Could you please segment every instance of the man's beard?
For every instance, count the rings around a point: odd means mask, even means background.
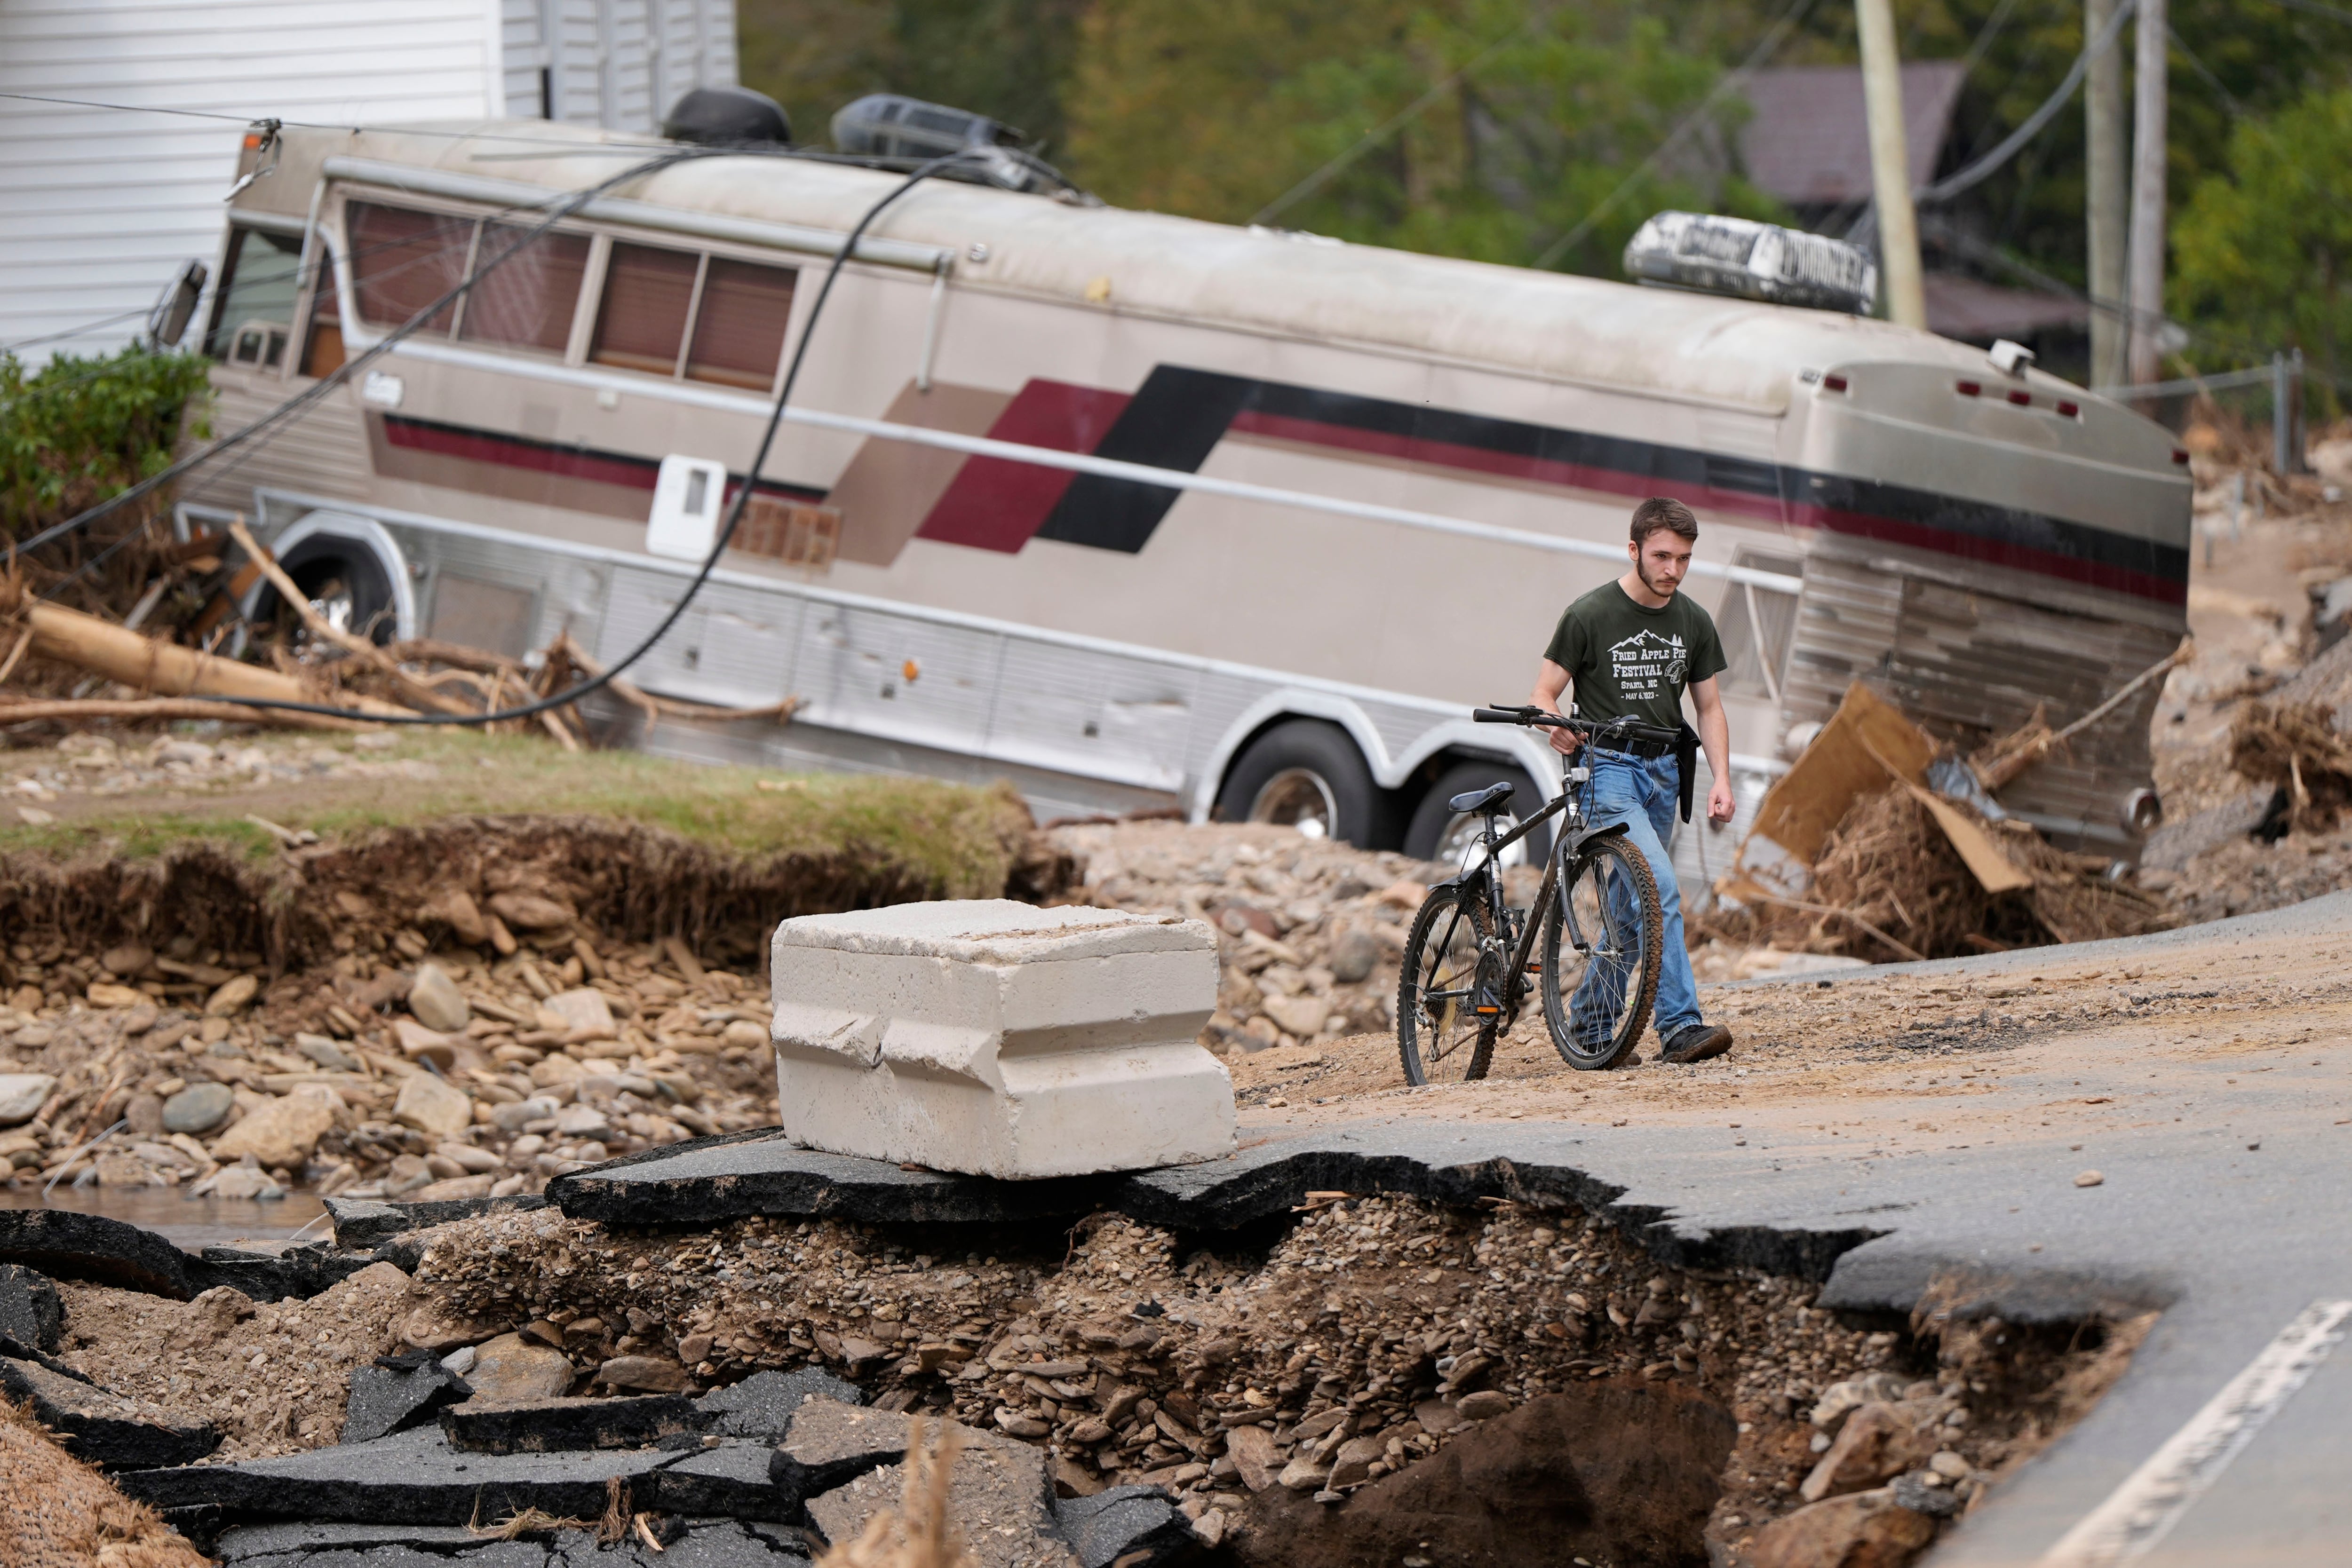
[[[1676,591],[1676,585],[1661,586],[1654,580],[1642,563],[1637,560],[1635,564],[1636,575],[1649,591],[1662,598],[1671,598]]]

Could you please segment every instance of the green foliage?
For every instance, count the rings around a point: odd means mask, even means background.
[[[1732,172],[1737,98],[1709,108],[1652,170],[1634,172],[1715,88],[1738,32],[1617,0],[1537,11],[1492,0],[1366,0],[1342,6],[1301,0],[1099,0],[1085,17],[1070,92],[1072,172],[1111,203],[1245,223],[1436,88],[1433,101],[1269,221],[1356,241],[1524,265],[1592,213],[1631,175],[1635,182],[1562,263],[1578,270],[1614,273],[1625,238],[1650,212],[1672,205],[1772,216],[1774,208]]]
[[[2331,414],[2340,402],[2337,381],[2352,365],[2352,200],[2347,200],[2343,175],[2352,165],[2352,88],[2310,93],[2271,117],[2242,119],[2227,140],[2222,168],[2197,182],[2174,225],[2171,311],[2240,340],[2216,356],[2211,369],[2244,361],[2246,344],[2300,346],[2315,371],[2314,396]]]
[[[783,102],[799,141],[823,144],[833,111],[866,92],[898,91],[986,114],[1021,130],[1051,158],[1058,155],[1065,132],[1062,95],[1084,0],[739,0],[740,79]]]
[[[194,353],[160,354],[134,346],[110,357],[58,356],[30,374],[13,355],[0,354],[0,536],[13,538],[61,520],[168,466],[185,408],[205,391],[208,361]]]

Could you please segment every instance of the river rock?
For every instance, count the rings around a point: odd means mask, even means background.
[[[1900,1568],[1935,1537],[1935,1521],[1896,1503],[1893,1490],[1882,1488],[1817,1502],[1765,1525],[1755,1536],[1748,1560],[1753,1568],[1818,1568],[1826,1563],[1843,1568]]]
[[[472,1124],[472,1104],[466,1093],[429,1072],[419,1071],[403,1082],[394,1107],[393,1120],[437,1138],[450,1138]]]
[[[227,1017],[244,1009],[258,993],[259,982],[256,977],[248,974],[236,976],[219,987],[206,1003],[205,1012],[209,1017]]]
[[[454,980],[438,965],[428,962],[418,966],[407,998],[412,1014],[429,1029],[445,1033],[461,1032],[471,1019],[470,1006]]]
[[[1321,1031],[1331,1012],[1329,1004],[1317,997],[1303,994],[1297,996],[1266,995],[1261,1002],[1263,1012],[1286,1031],[1302,1039],[1310,1040]]]
[[[162,1121],[165,1132],[200,1134],[217,1127],[234,1109],[234,1095],[228,1085],[217,1082],[201,1082],[189,1085],[163,1101]]]
[[[635,1390],[650,1393],[674,1393],[688,1386],[689,1377],[681,1364],[661,1356],[623,1355],[605,1360],[599,1368],[596,1380],[610,1387]]]
[[[352,1072],[363,1071],[362,1064],[330,1037],[306,1032],[298,1032],[294,1039],[296,1050],[305,1058],[327,1071]]]
[[[153,961],[152,950],[142,944],[131,941],[109,949],[100,957],[101,967],[118,976],[134,977],[144,972]]]
[[[0,1126],[14,1126],[33,1119],[57,1086],[56,1077],[42,1073],[0,1073]]]
[[[477,1398],[491,1403],[516,1404],[534,1402],[561,1396],[568,1391],[575,1372],[562,1352],[524,1340],[517,1333],[504,1333],[477,1345],[475,1362],[466,1376]]]
[[[580,988],[558,993],[544,1002],[542,1010],[557,1015],[565,1025],[567,1044],[617,1039],[617,1028],[608,1001],[602,992],[590,988]]]
[[[526,930],[550,930],[570,925],[575,913],[567,905],[531,893],[511,891],[494,894],[489,901],[492,912],[509,925]]]
[[[1874,1401],[1854,1409],[1843,1423],[1837,1437],[1799,1490],[1807,1502],[1868,1488],[1927,1461],[1941,1447],[1944,1417],[1952,1406],[1942,1399],[1930,1398],[1895,1402]]]
[[[211,1150],[214,1158],[230,1164],[250,1154],[262,1167],[275,1169],[296,1168],[310,1155],[320,1137],[333,1127],[333,1110],[321,1096],[299,1092],[272,1099],[253,1109],[215,1141]]]

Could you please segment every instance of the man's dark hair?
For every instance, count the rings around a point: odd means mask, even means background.
[[[1696,541],[1699,533],[1698,520],[1684,503],[1669,497],[1651,497],[1641,502],[1632,514],[1630,538],[1638,546],[1657,531],[1667,530],[1688,541]]]

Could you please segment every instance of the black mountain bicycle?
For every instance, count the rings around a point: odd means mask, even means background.
[[[1489,1069],[1494,1043],[1519,1017],[1531,975],[1539,978],[1545,1017],[1555,1047],[1571,1066],[1587,1071],[1613,1068],[1633,1052],[1654,1005],[1663,939],[1663,916],[1654,878],[1645,857],[1623,837],[1626,824],[1588,825],[1591,773],[1580,754],[1565,758],[1560,796],[1503,834],[1496,817],[1514,791],[1507,780],[1449,800],[1453,812],[1484,814],[1481,838],[1457,875],[1433,887],[1409,929],[1396,1013],[1401,1057],[1409,1083],[1482,1079]],[[1675,733],[1624,718],[1598,723],[1525,707],[1474,709],[1475,721],[1571,729],[1600,747],[1674,742]],[[1562,820],[1533,904],[1525,911],[1507,906],[1499,853],[1554,814]]]

